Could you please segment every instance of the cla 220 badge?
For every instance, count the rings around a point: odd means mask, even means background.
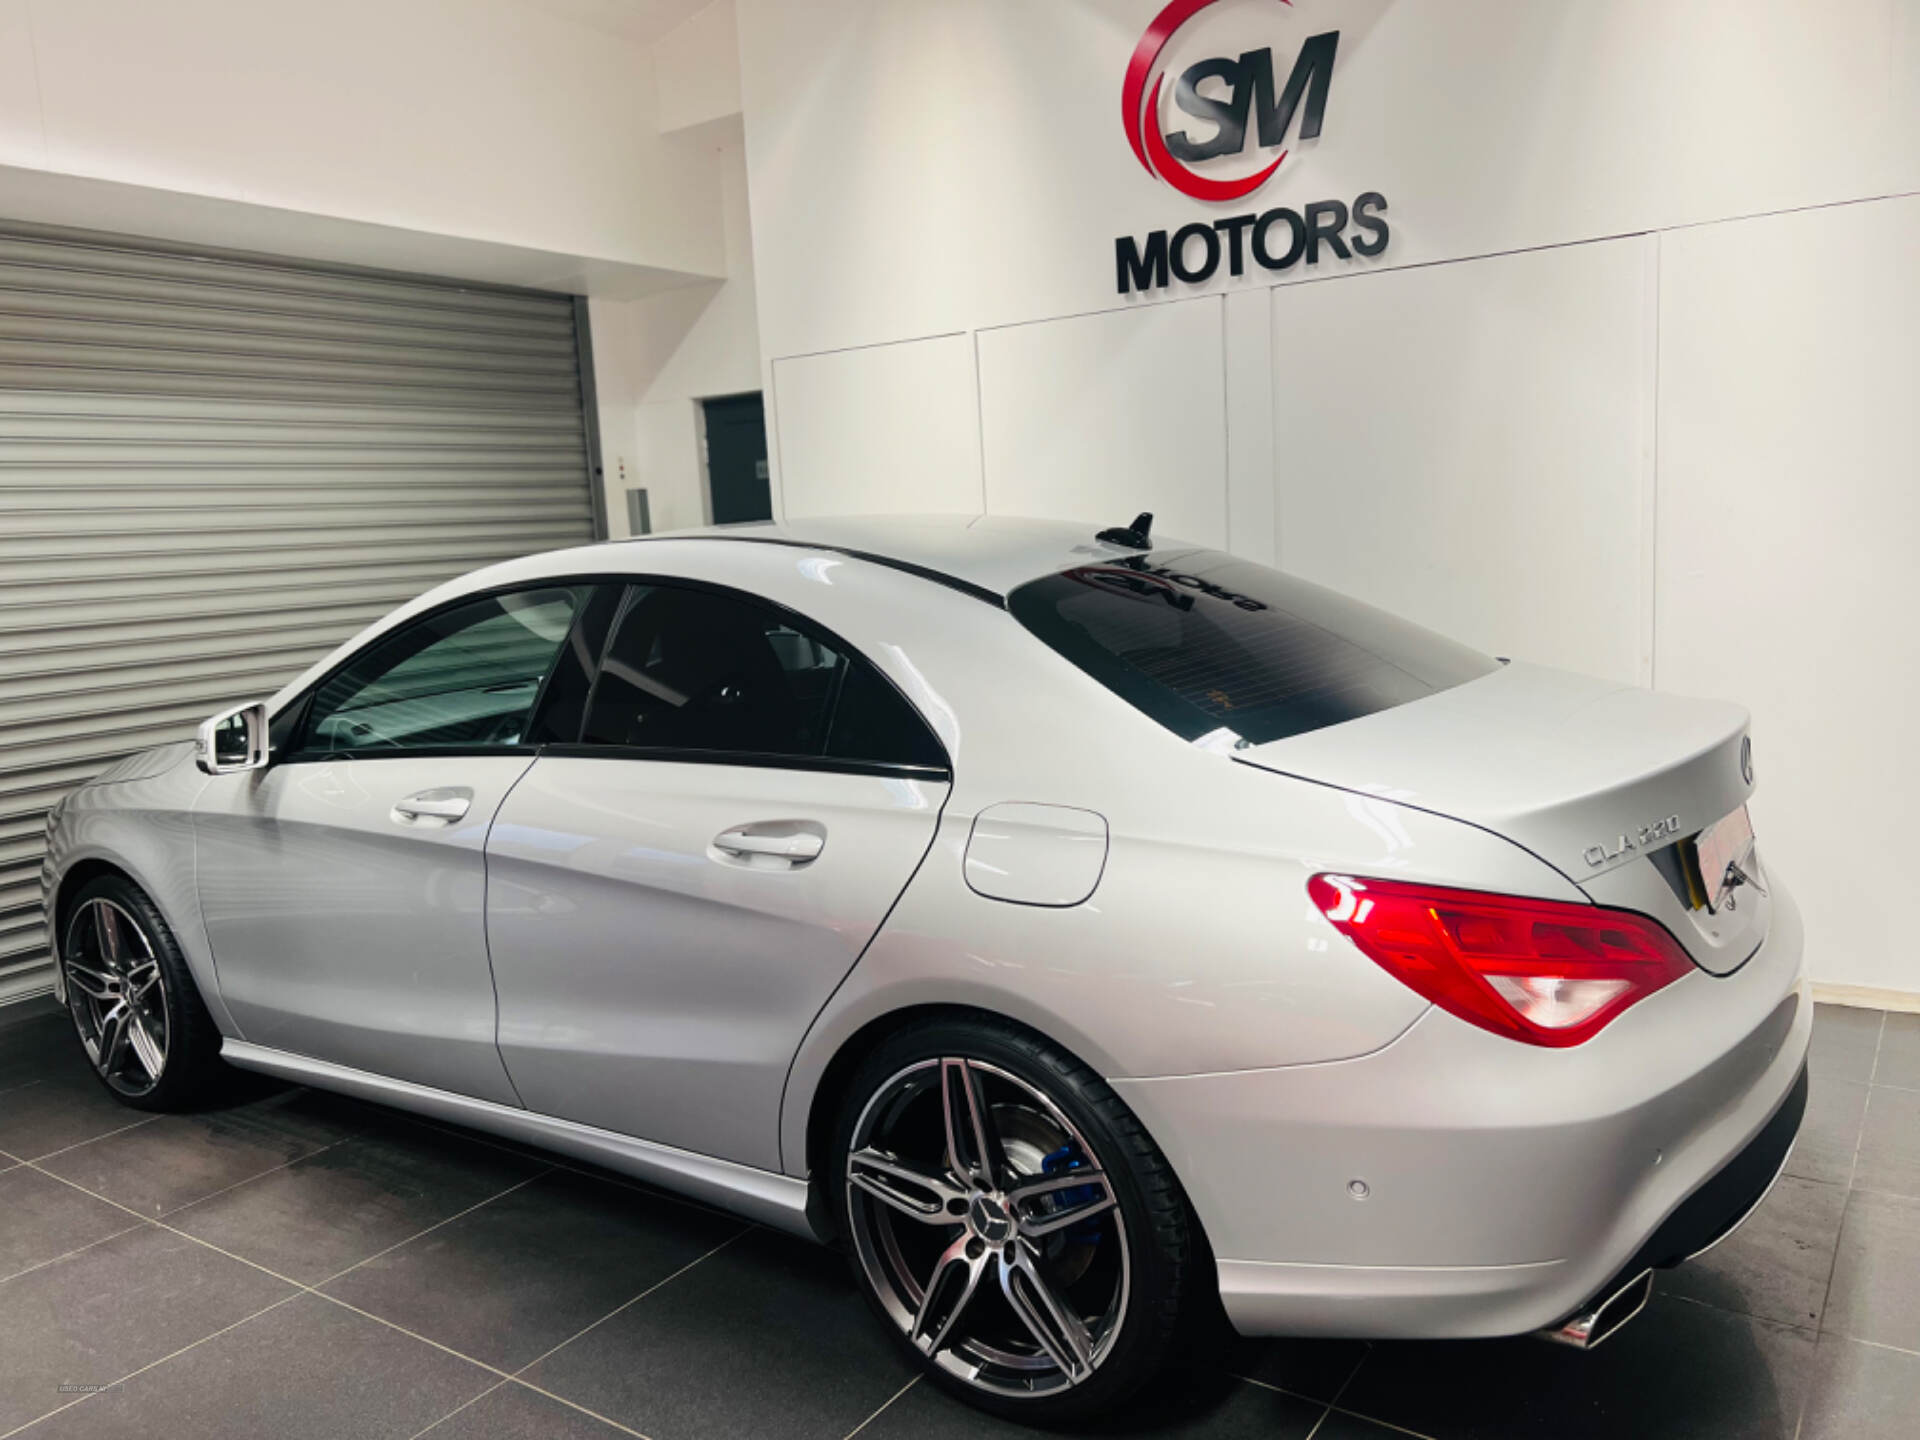
[[[1198,60],[1175,76],[1162,63],[1167,46],[1190,20],[1220,0],[1173,0],[1155,16],[1131,54],[1122,85],[1122,117],[1129,145],[1145,172],[1191,199],[1216,205],[1244,200],[1271,180],[1288,156],[1287,138],[1298,118],[1297,139],[1313,140],[1322,135],[1340,33],[1333,29],[1304,38],[1287,69],[1269,46]],[[1118,293],[1167,287],[1173,280],[1199,285],[1213,278],[1224,262],[1231,277],[1246,274],[1248,260],[1270,272],[1319,263],[1324,253],[1346,260],[1381,255],[1389,239],[1384,195],[1370,190],[1352,201],[1321,200],[1297,209],[1284,206],[1152,231],[1142,239],[1121,235],[1115,242]],[[1198,172],[1191,166],[1246,151],[1251,138],[1260,153],[1251,172],[1226,178]],[[1187,120],[1168,129],[1167,98]]]
[[[1584,858],[1590,867],[1600,867],[1625,854],[1649,847],[1656,842],[1676,837],[1680,834],[1680,817],[1675,814],[1657,820],[1648,825],[1640,827],[1634,834],[1620,834],[1613,841],[1588,847],[1584,852]]]

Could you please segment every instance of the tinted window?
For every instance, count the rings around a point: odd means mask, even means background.
[[[772,757],[838,758],[879,764],[945,766],[944,754],[917,714],[870,666],[783,611],[732,594],[668,586],[633,586],[596,680],[582,740],[588,744],[659,750],[760,754]]]
[[[850,663],[833,716],[827,745],[830,757],[945,769],[948,762],[944,749],[916,711],[871,665],[856,659]]]
[[[289,753],[295,746],[310,696],[304,696],[294,700],[271,717],[269,728],[269,754],[276,761]]]
[[[1497,670],[1497,661],[1419,627],[1315,585],[1215,551],[1160,551],[1114,563],[1084,566],[1023,585],[1009,596],[1010,611],[1041,639],[1128,701],[1188,740],[1222,729],[1259,744],[1384,710]]]
[[[435,614],[377,642],[319,687],[310,705],[301,749],[308,752],[377,754],[385,750],[518,744],[543,679],[571,626],[583,591],[552,588],[483,598]]]
[[[596,586],[581,608],[554,665],[527,735],[529,743],[574,743],[579,739],[589,698],[611,627],[625,593],[623,584]]]

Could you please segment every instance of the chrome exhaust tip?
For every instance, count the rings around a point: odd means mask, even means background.
[[[1599,1345],[1639,1314],[1651,1297],[1653,1286],[1652,1270],[1646,1270],[1590,1308],[1577,1313],[1558,1325],[1534,1332],[1539,1339],[1588,1351]]]

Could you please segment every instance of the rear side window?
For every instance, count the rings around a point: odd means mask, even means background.
[[[945,753],[916,712],[870,665],[786,612],[732,593],[675,586],[632,586],[592,688],[581,738],[583,744],[644,750],[846,761],[892,766],[946,768]]]
[[[830,725],[827,752],[830,757],[852,760],[871,760],[908,766],[946,769],[948,761],[944,750],[920,716],[883,676],[864,660],[849,656]]]
[[[1199,549],[1155,552],[1115,562],[1083,566],[1028,583],[1008,596],[1009,609],[1030,631],[1111,690],[1185,739],[1198,739],[1220,730],[1258,745],[1375,713],[1491,673],[1499,662],[1430,631],[1311,583],[1223,553]]]

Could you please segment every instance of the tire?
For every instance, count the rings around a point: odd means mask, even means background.
[[[936,1384],[981,1409],[1029,1424],[1077,1422],[1115,1409],[1159,1371],[1179,1337],[1194,1285],[1197,1230],[1169,1164],[1119,1097],[1089,1068],[1030,1031],[989,1017],[916,1023],[883,1041],[852,1076],[836,1127],[827,1181],[857,1282],[883,1323]]]
[[[64,921],[60,957],[69,1015],[96,1078],[118,1101],[136,1109],[167,1112],[189,1109],[201,1102],[225,1070],[219,1056],[221,1040],[171,930],[146,894],[123,875],[104,875],[89,882],[76,895]]]

